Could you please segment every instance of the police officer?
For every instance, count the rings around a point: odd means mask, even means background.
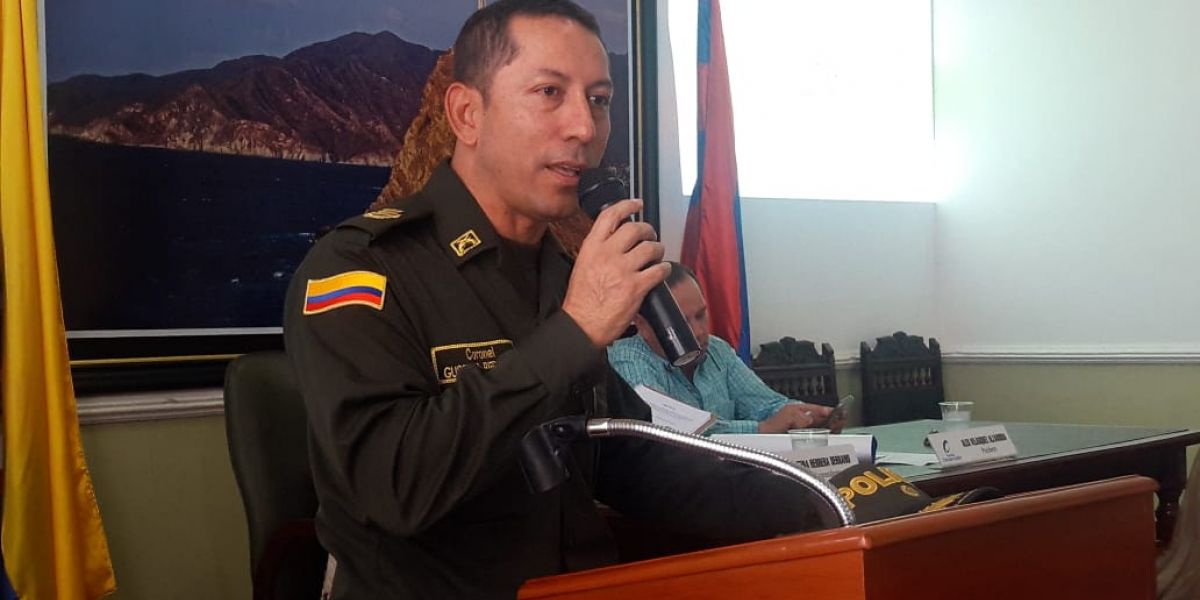
[[[625,222],[642,204],[628,199],[601,213],[572,265],[546,227],[576,211],[579,172],[598,163],[607,142],[612,87],[607,57],[593,16],[563,0],[500,0],[470,17],[455,43],[455,81],[445,95],[445,110],[457,140],[451,160],[438,168],[425,188],[399,205],[347,220],[320,241],[301,265],[288,292],[284,337],[309,411],[311,465],[320,504],[316,525],[321,542],[339,562],[333,598],[510,598],[527,578],[610,564],[615,558],[611,537],[595,506],[596,499],[633,516],[656,519],[666,527],[723,540],[749,540],[816,527],[815,515],[800,487],[779,477],[642,441],[616,439],[574,446],[571,478],[557,489],[537,495],[528,490],[516,458],[517,443],[530,428],[562,415],[648,417],[647,410],[607,367],[603,350],[627,327],[645,293],[667,276],[664,255],[649,225]]]

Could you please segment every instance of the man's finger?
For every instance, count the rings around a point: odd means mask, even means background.
[[[644,297],[651,289],[665,281],[670,272],[670,265],[664,261],[643,269],[635,275],[638,282],[638,292],[640,297]]]
[[[637,270],[641,270],[650,265],[662,262],[662,259],[665,254],[665,247],[660,243],[652,241],[643,241],[638,243],[631,249],[626,252],[622,258],[625,265],[629,268]]]
[[[833,411],[833,407],[816,404],[806,403],[798,405],[802,410],[808,412],[821,416],[828,416]]]
[[[641,199],[628,199],[617,202],[606,208],[598,215],[587,237],[603,241],[612,235],[622,223],[628,221],[629,217],[639,212],[643,205]]]
[[[644,242],[657,242],[657,236],[652,226],[646,223],[640,222],[632,223],[626,222],[620,224],[607,240],[610,247],[621,253],[625,253]]]

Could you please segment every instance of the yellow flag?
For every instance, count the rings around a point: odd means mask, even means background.
[[[2,362],[0,369],[4,431],[4,487],[1,541],[6,570],[15,590],[23,600],[96,599],[116,589],[108,548],[82,448],[66,345],[50,209],[38,31],[37,0],[4,0],[0,17],[0,243],[3,253],[4,304]]]

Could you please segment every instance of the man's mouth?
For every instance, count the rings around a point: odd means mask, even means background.
[[[547,168],[556,173],[568,178],[574,179],[579,177],[581,172],[586,167],[580,163],[559,162],[550,164]]]

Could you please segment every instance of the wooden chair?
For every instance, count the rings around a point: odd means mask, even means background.
[[[806,340],[798,341],[791,337],[784,337],[778,341],[761,345],[759,354],[753,361],[753,371],[772,389],[795,400],[835,407],[838,400],[833,348],[827,343],[822,343],[819,355],[814,343]]]
[[[940,344],[931,337],[927,347],[922,337],[909,335],[901,331],[887,337],[877,338],[876,347],[872,350],[865,341],[860,344],[864,425],[876,425],[911,420],[940,418],[939,402],[944,400]]]

